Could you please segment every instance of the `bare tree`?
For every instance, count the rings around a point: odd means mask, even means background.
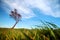
[[[17,13],[17,10],[15,8],[13,12],[12,10],[10,16],[17,22],[13,25],[12,30],[14,28],[19,21],[20,19],[21,21],[21,15]]]

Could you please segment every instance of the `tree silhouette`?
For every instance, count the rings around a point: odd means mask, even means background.
[[[12,30],[14,28],[19,21],[20,19],[21,21],[21,15],[17,13],[17,10],[15,8],[13,12],[12,10],[10,16],[17,22],[13,25]]]

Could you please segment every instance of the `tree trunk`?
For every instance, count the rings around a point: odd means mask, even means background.
[[[13,26],[12,29],[14,29],[14,28],[18,22],[17,20],[16,22]]]

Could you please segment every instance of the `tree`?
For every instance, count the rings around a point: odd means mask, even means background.
[[[17,22],[13,25],[12,30],[14,28],[19,21],[20,19],[21,21],[21,15],[17,13],[17,10],[15,8],[13,12],[12,10],[10,16]]]

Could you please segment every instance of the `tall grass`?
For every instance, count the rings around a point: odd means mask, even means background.
[[[42,26],[38,25],[37,24],[35,30],[34,28],[32,29],[4,29],[6,28],[2,29],[4,28],[0,28],[0,40],[60,40],[60,28],[58,28],[58,26],[52,23],[48,22],[43,22],[41,21],[43,25]]]

